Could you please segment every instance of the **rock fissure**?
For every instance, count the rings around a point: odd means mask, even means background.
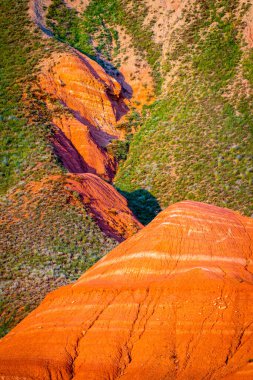
[[[139,317],[142,311],[144,306],[146,310],[145,316],[146,314],[148,309],[147,308],[145,304],[146,301],[149,295],[149,289],[146,289],[146,293],[144,298],[141,303],[138,303],[135,317],[131,325],[129,332],[128,338],[123,347],[121,350],[121,357],[119,361],[118,368],[118,373],[115,379],[120,379],[126,372],[127,368],[130,364],[132,361],[132,351],[135,343],[134,341],[135,333],[135,329],[137,324],[137,322],[139,326],[144,317],[144,315],[139,321]],[[142,334],[144,333],[145,327],[144,325],[142,333],[138,336],[138,339],[140,339]]]
[[[95,317],[85,330],[83,330],[77,339],[74,349],[75,354],[73,358],[72,357],[71,372],[71,378],[69,379],[74,379],[75,376],[77,372],[78,368],[76,368],[76,363],[78,359],[80,351],[80,345],[83,339],[85,339],[85,337],[88,332],[94,325],[105,311],[115,300],[120,293],[121,292],[116,292],[115,297],[114,295],[107,304],[99,311]]]
[[[229,380],[249,380],[252,376],[253,338],[252,331],[252,283],[244,266],[237,263],[249,255],[248,237],[234,217],[234,212],[194,202],[183,202],[166,209],[144,229],[117,247],[87,272],[68,290],[60,289],[47,297],[36,312],[32,313],[3,340],[0,349],[0,372],[4,380],[9,380],[8,373],[25,376],[36,368],[48,380],[58,378],[79,380],[86,378],[93,380],[115,379],[129,380],[133,378],[152,380],[159,378],[183,380],[191,378],[210,380],[220,379]],[[222,242],[223,258],[232,256],[238,260],[219,262],[222,271],[208,271],[194,265],[196,258],[204,252],[207,257],[219,257],[222,250],[210,241],[217,241],[215,234],[219,231],[219,240],[223,237],[220,230],[219,215],[224,217],[223,224],[227,224],[222,233],[227,237],[227,227],[234,233]],[[199,241],[199,230],[194,227],[197,219],[205,225],[203,239]],[[150,255],[137,255],[146,251],[162,255],[159,260],[150,260]],[[252,219],[242,217],[242,221],[251,235]],[[181,221],[175,228],[174,220],[175,212],[179,208]],[[176,263],[178,270],[169,278],[167,273]],[[132,255],[133,260],[120,260],[127,255]],[[213,265],[211,258],[204,266]],[[184,219],[184,215],[191,215],[195,217]],[[189,269],[180,271],[187,263]],[[48,362],[51,373],[46,372]],[[185,255],[180,262],[181,251]],[[164,236],[171,236],[167,241]],[[10,350],[15,345],[16,351]],[[113,275],[118,271],[120,276]]]

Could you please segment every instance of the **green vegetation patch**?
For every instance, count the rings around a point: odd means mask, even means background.
[[[63,0],[53,0],[51,5],[49,6],[47,14],[47,24],[49,28],[53,31],[55,37],[62,41],[67,42],[71,45],[88,55],[94,55],[95,52],[93,48],[91,43],[91,39],[89,35],[84,27],[83,22],[79,16],[76,10],[71,8],[67,7]]]
[[[131,193],[140,189],[146,190],[157,199],[162,207],[181,200],[190,199],[232,208],[248,215],[252,215],[253,183],[253,151],[252,130],[253,120],[251,111],[253,103],[252,96],[245,97],[245,90],[243,82],[235,82],[237,73],[241,71],[250,82],[251,74],[252,53],[243,53],[241,49],[242,37],[241,30],[243,11],[238,10],[238,2],[223,1],[201,2],[197,11],[194,7],[185,15],[188,22],[182,29],[178,29],[173,36],[174,50],[170,51],[168,68],[178,65],[177,78],[167,89],[166,96],[145,109],[142,126],[131,142],[128,157],[125,163],[122,163],[115,180],[116,186],[122,190]]]
[[[41,106],[39,111],[28,106],[24,99],[24,95],[31,96],[31,85],[34,81],[36,72],[36,66],[45,53],[43,50],[43,42],[41,42],[41,35],[36,31],[32,31],[31,24],[28,18],[28,2],[24,0],[20,1],[8,0],[3,0],[1,4],[0,23],[1,27],[0,46],[0,53],[1,57],[0,64],[0,119],[1,141],[0,164],[0,192],[3,193],[14,184],[18,181],[34,173],[38,176],[39,172],[43,174],[47,167],[51,172],[60,170],[55,161],[51,150],[47,142],[47,136],[50,130],[42,123],[46,121],[45,112]],[[33,121],[37,115],[37,124]]]
[[[162,81],[160,71],[161,47],[153,41],[152,22],[148,25],[143,25],[148,9],[143,0],[137,2],[130,0],[91,0],[83,15],[78,14],[75,10],[69,8],[65,5],[63,0],[54,0],[48,9],[47,18],[47,23],[57,38],[68,43],[88,55],[107,69],[109,60],[112,64],[120,50],[119,38],[115,26],[123,26],[133,38],[133,44],[138,54],[146,59],[152,69],[157,91],[160,90]],[[119,66],[119,62],[117,62],[115,69]]]

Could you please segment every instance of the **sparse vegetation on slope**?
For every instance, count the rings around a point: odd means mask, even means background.
[[[160,90],[161,84],[160,66],[161,48],[153,41],[151,25],[143,25],[148,10],[143,0],[136,2],[129,0],[91,0],[83,15],[79,15],[75,10],[69,8],[65,5],[63,0],[53,0],[47,14],[48,25],[52,30],[56,37],[68,43],[96,60],[106,68],[108,64],[104,60],[112,62],[119,68],[120,62],[116,60],[120,47],[117,30],[113,28],[118,25],[125,27],[133,38],[134,47],[140,56],[145,57],[153,71],[153,76],[155,80],[157,90]]]
[[[27,15],[28,5],[26,0],[18,1],[3,0],[1,3],[0,23],[1,27],[1,61],[0,65],[1,73],[0,114],[1,144],[1,194],[18,181],[30,175],[35,173],[35,166],[37,176],[45,170],[52,171],[60,171],[54,159],[46,137],[50,130],[42,123],[45,122],[42,105],[40,105],[40,115],[38,110],[29,110],[23,99],[25,92],[29,97],[36,70],[36,66],[42,56],[47,53],[43,49],[44,43],[39,34],[32,31],[30,22]],[[33,122],[37,115],[37,123]],[[49,47],[51,42],[48,42]]]
[[[66,180],[64,176],[58,178],[58,176],[39,181],[34,182],[12,190],[2,201],[1,208],[2,223],[0,228],[1,232],[1,278],[3,282],[2,321],[2,335],[17,323],[44,298],[47,293],[52,290],[75,280],[87,269],[116,245],[115,241],[105,236],[84,208],[79,193],[71,190],[67,191],[64,187]]]
[[[188,24],[173,34],[173,48],[168,55],[169,67],[179,66],[175,79],[168,84],[165,96],[146,109],[142,127],[132,140],[127,161],[121,165],[115,183],[120,189],[129,192],[142,188],[151,192],[159,201],[163,207],[180,200],[189,199],[208,202],[242,211],[248,215],[252,215],[253,155],[252,130],[253,121],[251,111],[253,103],[252,95],[247,96],[242,74],[251,82],[252,54],[244,49],[241,33],[242,17],[247,7],[240,9],[238,2],[224,1],[201,2],[197,10],[195,5],[187,15]]]

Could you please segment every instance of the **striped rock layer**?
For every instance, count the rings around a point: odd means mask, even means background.
[[[75,173],[87,172],[96,174],[107,180],[112,180],[117,166],[116,160],[107,152],[106,146],[114,139],[119,139],[121,132],[116,128],[117,122],[127,113],[128,108],[124,101],[121,85],[113,78],[108,75],[96,62],[74,50],[66,53],[54,54],[42,63],[40,78],[40,85],[43,91],[48,97],[47,104],[52,114],[52,120],[58,131],[52,140],[53,145],[57,154],[67,169]],[[64,108],[56,113],[55,107],[58,101]]]
[[[253,292],[252,259],[253,221],[232,211],[204,204],[186,201],[173,205],[158,215],[152,223],[131,238],[121,244],[89,270],[74,284],[60,289],[48,295],[41,305],[2,340],[0,347],[0,379],[38,379],[133,380],[182,379],[186,380],[209,379],[223,379],[248,380],[253,378]]]
[[[87,173],[76,175],[70,174],[65,177],[65,189],[66,189],[76,192],[81,200],[85,208],[97,223],[104,234],[111,237],[120,242],[135,234],[138,230],[142,228],[143,226],[136,218],[130,209],[128,208],[127,201],[113,186],[99,178],[98,176],[92,174]]]

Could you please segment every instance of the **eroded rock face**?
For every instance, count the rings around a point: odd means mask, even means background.
[[[27,184],[22,193],[19,208],[15,207],[17,200],[13,195],[8,197],[11,205],[7,217],[2,219],[3,223],[10,221],[13,223],[19,223],[21,219],[30,218],[32,221],[35,217],[38,200],[43,196],[43,192],[54,188],[52,187],[58,185],[62,190],[62,196],[66,195],[69,204],[73,205],[77,208],[85,208],[96,222],[105,235],[109,236],[118,241],[122,241],[131,236],[144,226],[137,220],[127,205],[127,201],[114,187],[97,176],[92,174],[84,174],[51,175],[39,181],[32,181]],[[40,216],[41,224],[47,213],[45,212]],[[21,190],[18,188],[15,195]]]
[[[66,168],[72,173],[93,173],[107,180],[111,180],[114,176],[117,164],[114,158],[103,148],[98,145],[92,136],[88,126],[82,123],[71,115],[62,115],[60,116],[53,116],[53,123],[58,127],[50,140],[54,148],[56,154],[61,160],[65,168]]]
[[[85,124],[91,128],[91,133],[96,137],[99,144],[104,145],[113,138],[118,138],[118,132],[115,127],[117,120],[128,111],[121,96],[121,86],[117,81],[105,73],[102,67],[92,60],[80,53],[73,51],[73,53],[55,53],[50,60],[44,62],[40,79],[41,85],[45,92],[53,96],[64,104]]]
[[[68,175],[66,181],[65,188],[78,193],[83,203],[97,223],[103,232],[116,240],[121,241],[127,239],[143,227],[142,225],[135,217],[128,207],[126,199],[121,195],[110,185],[95,175],[89,174],[84,174],[80,175]]]
[[[120,245],[84,274],[74,285],[61,288],[47,296],[43,303],[10,333],[2,341],[0,349],[0,373],[3,379],[95,379],[137,379],[141,380],[172,379],[252,379],[253,338],[252,333],[253,320],[252,257],[253,221],[229,210],[194,202],[181,202],[168,208],[144,229]]]
[[[50,101],[48,98],[48,107],[52,110],[53,120],[54,124],[59,128],[74,147],[86,164],[86,171],[97,174],[103,178],[111,180],[114,176],[117,164],[111,155],[107,152],[106,147],[109,142],[120,137],[121,133],[115,126],[120,119],[128,110],[121,93],[121,86],[117,81],[106,74],[102,67],[92,60],[80,53],[74,52],[52,54],[51,58],[43,63],[40,78],[40,83],[43,91],[51,96]],[[68,109],[68,113],[63,109],[61,114],[55,114],[54,109],[55,108],[52,104],[54,100],[57,100]],[[61,149],[56,150],[63,163],[66,161],[64,151],[61,155]],[[73,172],[80,172],[80,167],[77,166]],[[61,144],[57,135],[58,147]]]

